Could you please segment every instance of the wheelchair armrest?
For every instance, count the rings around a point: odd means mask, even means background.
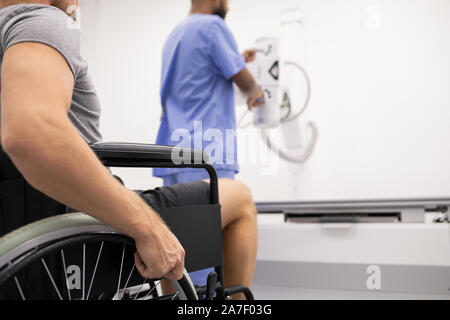
[[[102,143],[104,142],[91,145],[92,150],[96,153],[100,160],[105,164],[113,162],[112,166],[129,167],[133,167],[142,165],[144,167],[151,167],[155,164],[165,164],[169,167],[185,165],[203,165],[208,164],[209,160],[208,155],[201,151],[184,148],[145,144],[121,143]],[[184,160],[182,163],[175,163],[174,159]]]
[[[208,171],[211,179],[211,203],[214,204],[218,203],[218,179],[217,174],[213,166],[209,164],[209,156],[202,151],[184,148],[145,144],[121,143],[108,143],[102,142],[91,145],[92,149],[103,164],[107,167],[144,168],[187,168],[204,169]]]

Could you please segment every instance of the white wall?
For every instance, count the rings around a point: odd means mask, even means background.
[[[85,59],[90,63],[90,71],[101,99],[103,110],[101,127],[105,141],[118,141],[146,143],[155,143],[161,114],[159,91],[162,47],[171,30],[187,15],[189,5],[188,1],[172,0],[167,1],[143,0],[81,0],[82,16],[83,52]],[[151,170],[117,169],[113,171],[124,177],[128,187],[136,189],[143,189],[161,185],[161,180],[152,177]]]
[[[242,49],[252,46],[256,38],[265,35],[279,35],[279,12],[286,7],[299,6],[304,10],[306,22],[306,64],[313,82],[313,96],[310,109],[304,120],[313,119],[319,126],[321,135],[315,154],[307,164],[301,167],[293,167],[281,162],[279,173],[273,176],[261,176],[259,167],[243,164],[240,178],[250,185],[257,200],[266,201],[384,198],[445,197],[450,189],[450,129],[447,124],[450,117],[450,14],[450,0],[232,0],[228,22]],[[91,71],[104,106],[102,129],[106,140],[146,142],[151,143],[155,141],[161,110],[159,100],[159,83],[162,45],[169,33],[188,11],[189,0],[130,0],[82,0],[83,11],[84,53],[91,66]],[[161,183],[146,171],[126,170],[125,175],[130,187],[141,188]]]
[[[450,188],[450,149],[448,145],[450,130],[448,123],[450,112],[450,94],[448,90],[450,83],[450,42],[443,40],[450,37],[450,2],[443,0],[422,1],[387,0],[371,1],[305,1],[301,3],[306,15],[308,40],[308,63],[314,87],[314,95],[311,108],[312,117],[318,121],[321,131],[321,139],[316,153],[310,163],[299,171],[298,197],[304,199],[406,198],[417,197],[446,197]],[[380,14],[379,28],[370,24],[373,12],[378,10]]]

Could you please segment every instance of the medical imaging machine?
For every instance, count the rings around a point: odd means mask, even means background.
[[[327,290],[333,292],[332,297],[340,297],[335,292],[348,292],[344,297],[385,298],[435,298],[450,299],[450,232],[449,215],[450,199],[435,198],[431,199],[409,199],[338,201],[261,202],[257,204],[260,220],[259,249],[255,280],[255,288],[282,288],[317,290]],[[302,125],[302,117],[307,109],[314,93],[314,84],[308,75],[308,67],[303,60],[305,48],[304,42],[305,22],[302,10],[295,8],[282,12],[282,38],[263,37],[256,41],[257,60],[249,67],[265,93],[266,105],[253,111],[253,122],[248,123],[249,114],[244,114],[239,122],[241,127],[253,126],[261,129],[261,136],[268,148],[280,156],[287,164],[292,172],[309,161],[320,143],[320,122],[310,121]],[[267,130],[281,130],[284,139],[283,147],[273,144],[268,136]],[[278,296],[267,294],[268,299]],[[305,102],[295,104],[293,100]],[[291,180],[284,183],[296,183]]]

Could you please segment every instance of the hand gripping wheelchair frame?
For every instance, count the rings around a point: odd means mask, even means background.
[[[142,279],[133,262],[133,255],[136,250],[133,240],[117,231],[82,213],[70,213],[57,215],[22,227],[15,231],[9,233],[0,239],[0,299],[121,300],[149,300],[153,299],[166,300],[188,300],[207,299],[224,300],[237,293],[243,293],[249,301],[254,299],[252,292],[247,288],[240,286],[229,288],[224,288],[222,234],[217,175],[214,169],[208,162],[208,157],[203,152],[188,149],[142,144],[112,143],[100,143],[90,146],[106,167],[139,168],[191,168],[207,170],[210,176],[210,204],[205,206],[163,209],[155,208],[182,244],[186,252],[184,277],[179,281],[171,281],[175,292],[164,295],[160,285],[162,279]],[[1,214],[23,212],[27,202],[23,203],[24,181],[20,179],[0,184]],[[193,287],[188,272],[214,267],[216,271],[209,275],[206,287]],[[173,163],[174,155],[180,159],[185,159],[182,164]],[[5,228],[0,219],[0,232]]]

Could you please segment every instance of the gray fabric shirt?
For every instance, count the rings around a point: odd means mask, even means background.
[[[101,142],[102,138],[99,128],[101,111],[100,103],[88,71],[87,63],[80,56],[81,37],[79,31],[68,16],[61,10],[52,6],[19,4],[19,5],[10,6],[0,10],[0,72],[4,54],[12,45],[24,42],[35,42],[47,45],[58,51],[66,60],[73,74],[75,80],[72,101],[69,113],[69,118],[87,143]]]

